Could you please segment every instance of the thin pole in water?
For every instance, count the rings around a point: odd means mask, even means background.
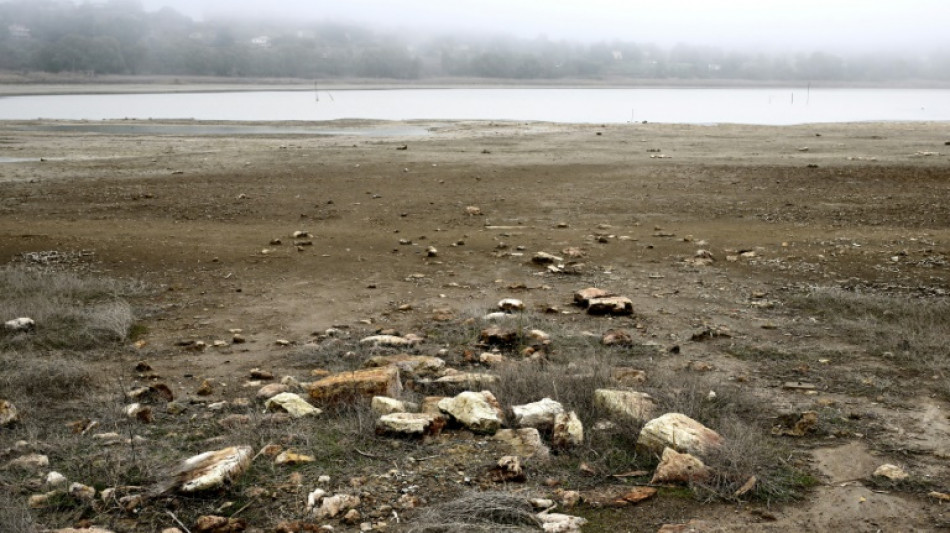
[[[810,102],[810,88],[811,84],[812,83],[808,82],[806,90],[806,104],[807,106]]]

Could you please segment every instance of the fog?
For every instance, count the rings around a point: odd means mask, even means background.
[[[201,21],[227,16],[344,22],[404,32],[446,33],[463,32],[502,34],[525,38],[569,39],[588,42],[619,39],[669,46],[680,43],[766,51],[803,51],[822,50],[842,52],[878,51],[909,52],[950,46],[950,35],[945,26],[950,17],[950,3],[943,0],[904,0],[897,2],[858,0],[451,0],[404,0],[397,2],[384,0],[142,0],[146,9],[155,10],[167,6]]]

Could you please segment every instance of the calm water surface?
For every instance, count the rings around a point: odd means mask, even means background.
[[[428,119],[433,120],[465,119],[542,121],[580,123],[622,123],[632,121],[675,123],[737,123],[778,125],[823,122],[896,121],[950,121],[950,90],[757,88],[749,89],[699,89],[673,88],[621,89],[421,89],[149,94],[20,96],[0,98],[0,120],[62,119],[67,120],[144,119],[183,119],[236,121],[321,121],[352,118],[392,120]]]

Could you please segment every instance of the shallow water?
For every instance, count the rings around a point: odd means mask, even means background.
[[[457,119],[543,121],[578,123],[623,123],[633,121],[697,124],[728,123],[775,125],[829,122],[899,121],[950,121],[950,90],[919,89],[691,88],[595,89],[535,88],[527,89],[424,89],[249,92],[22,96],[0,98],[0,120],[60,119],[65,120],[149,119],[183,119],[229,121],[321,121],[347,119],[408,120],[453,120]]]

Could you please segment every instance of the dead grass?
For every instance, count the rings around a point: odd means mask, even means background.
[[[19,349],[51,349],[86,350],[126,340],[135,319],[131,306],[125,299],[146,292],[140,283],[85,276],[70,272],[15,266],[8,266],[0,270],[0,316],[7,320],[19,317],[30,317],[37,323],[36,332],[21,334],[0,334],[0,350]]]
[[[0,368],[4,368],[0,375],[0,389],[4,397],[30,410],[43,412],[54,407],[62,407],[63,402],[81,399],[90,391],[97,381],[95,375],[82,359],[65,352],[52,352],[44,354],[9,351],[0,353]]]
[[[2,525],[2,530],[8,533],[35,533],[39,530],[25,501],[13,494],[13,487],[6,486],[0,481],[0,525]]]
[[[406,530],[407,533],[487,533],[498,531],[511,532],[523,532],[538,531],[542,529],[526,497],[506,492],[489,491],[485,492],[470,492],[457,499],[426,508],[413,521],[413,525]]]

